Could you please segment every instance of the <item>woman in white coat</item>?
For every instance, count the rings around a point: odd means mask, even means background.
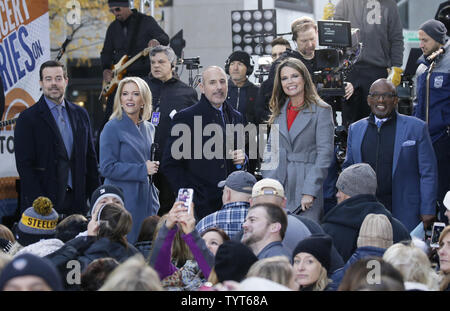
[[[273,178],[279,180],[283,184],[287,201],[287,209],[296,214],[300,214],[319,222],[323,212],[323,182],[326,176],[328,168],[332,160],[334,147],[334,127],[331,107],[320,98],[305,65],[300,60],[293,58],[287,58],[277,67],[273,91],[270,103],[271,114],[268,123],[272,127],[264,156],[264,163],[268,165],[262,165],[262,174],[264,178]]]

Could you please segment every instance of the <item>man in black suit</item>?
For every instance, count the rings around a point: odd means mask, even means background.
[[[40,85],[44,93],[37,103],[21,113],[16,123],[14,140],[16,165],[20,177],[21,191],[21,211],[31,206],[34,200],[39,196],[45,196],[51,199],[57,212],[64,217],[74,213],[86,214],[88,208],[86,199],[100,184],[97,166],[97,158],[92,139],[92,132],[88,113],[82,108],[64,99],[64,95],[68,82],[68,77],[63,65],[56,61],[47,61],[40,66]]]
[[[194,188],[193,200],[195,205],[195,216],[198,220],[220,209],[222,205],[222,189],[217,186],[219,182],[226,179],[230,173],[243,166],[246,161],[243,145],[239,150],[238,139],[239,131],[227,131],[227,125],[244,125],[244,117],[226,102],[228,86],[226,74],[222,68],[215,66],[210,66],[203,71],[202,81],[199,86],[202,93],[200,101],[194,105],[174,114],[172,121],[171,135],[166,144],[161,165],[161,171],[168,179],[173,191],[177,192],[181,188]],[[245,141],[242,133],[241,142]],[[227,151],[226,147],[231,147]]]

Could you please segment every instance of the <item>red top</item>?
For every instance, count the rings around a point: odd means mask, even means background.
[[[290,101],[288,102],[287,113],[287,126],[289,131],[293,123],[300,110],[299,108],[295,107],[292,106],[292,102]]]

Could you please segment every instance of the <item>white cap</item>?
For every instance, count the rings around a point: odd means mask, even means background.
[[[448,191],[445,196],[444,200],[443,201],[444,206],[449,210],[450,210],[450,191]]]

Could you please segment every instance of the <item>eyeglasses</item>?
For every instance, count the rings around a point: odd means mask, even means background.
[[[116,12],[120,12],[121,11],[121,7],[117,7],[113,8],[110,8],[110,12],[112,13]]]
[[[391,99],[397,96],[395,93],[384,93],[380,94],[376,93],[370,93],[368,94],[372,99],[379,100],[381,98],[383,100],[387,98],[387,99]]]

